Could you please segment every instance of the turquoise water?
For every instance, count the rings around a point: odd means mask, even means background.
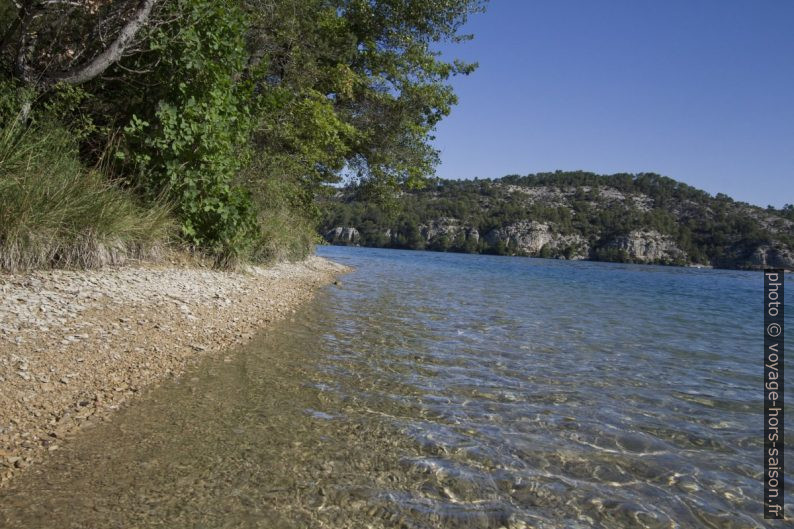
[[[421,461],[499,487],[493,480],[506,479],[521,483],[516,492],[494,493],[530,523],[563,526],[598,524],[613,527],[660,526],[753,527],[764,524],[760,518],[761,472],[762,278],[761,273],[429,253],[322,247],[320,254],[358,268],[336,300],[351,321],[346,332],[335,338],[333,347],[355,373],[395,379],[415,390],[413,405],[432,414],[432,420],[408,420],[397,428],[430,449],[467,455]],[[375,400],[406,397],[386,392],[370,397]],[[469,508],[450,500],[445,507],[453,510]],[[380,342],[385,345],[369,352],[366,345]]]
[[[279,527],[674,528],[744,528],[784,526],[762,520],[762,277],[759,273],[320,246],[317,253],[356,268],[284,324],[263,335],[225,362],[211,358],[181,380],[161,387],[57,452],[39,473],[24,476],[0,500],[0,523],[13,527]]]

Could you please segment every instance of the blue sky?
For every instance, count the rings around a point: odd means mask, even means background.
[[[437,128],[435,146],[441,150],[441,162],[437,175],[446,178],[500,177],[506,174],[579,169],[603,173],[656,171],[714,194],[718,192],[758,205],[794,203],[794,0],[491,0],[486,13],[472,16],[464,31],[475,34],[474,41],[441,48],[445,57],[480,62],[476,73],[453,80],[460,102]]]

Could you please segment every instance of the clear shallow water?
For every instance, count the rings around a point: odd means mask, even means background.
[[[210,358],[181,380],[156,389],[108,423],[86,431],[0,496],[0,527],[477,527],[486,528],[783,527],[761,519],[762,275],[755,273],[332,247],[322,247],[317,252],[357,268],[288,321],[228,358]],[[788,477],[789,499],[794,490]]]

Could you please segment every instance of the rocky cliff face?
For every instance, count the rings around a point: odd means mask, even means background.
[[[431,245],[439,242],[443,239],[450,241],[461,240],[465,241],[472,240],[478,243],[480,236],[478,230],[469,226],[462,225],[459,219],[448,217],[443,217],[433,220],[428,224],[424,224],[420,226],[420,232],[423,238]]]
[[[492,246],[502,244],[512,252],[530,256],[563,257],[570,259],[586,259],[589,254],[589,243],[579,235],[563,235],[557,232],[548,224],[532,221],[522,221],[489,231],[485,236],[485,240]]]
[[[329,203],[328,218],[323,223],[327,241],[337,244],[359,244],[368,246],[574,259],[708,266],[739,269],[777,267],[794,270],[794,216],[791,208],[765,209],[731,199],[724,195],[714,196],[671,179],[651,174],[596,175],[582,172],[559,172],[525,176],[513,175],[496,180],[438,181],[421,190],[406,191],[400,195],[398,213],[394,215],[371,215],[378,205],[358,201],[352,188]]]
[[[630,260],[645,263],[667,263],[686,262],[687,254],[677,246],[672,238],[654,230],[635,230],[624,236],[615,237],[606,244],[606,248],[613,248],[625,253]]]
[[[337,227],[325,233],[325,240],[331,244],[346,245],[354,245],[359,243],[360,239],[360,233],[356,228],[350,227]]]
[[[780,268],[788,270],[794,270],[794,252],[788,249],[771,247],[767,245],[757,247],[750,259],[751,267],[756,269],[773,268]]]

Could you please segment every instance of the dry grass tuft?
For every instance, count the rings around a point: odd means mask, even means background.
[[[174,227],[168,208],[163,203],[141,207],[134,195],[109,183],[99,171],[86,169],[79,160],[76,148],[66,132],[56,127],[45,128],[35,127],[23,129],[16,124],[0,130],[0,270],[11,271],[46,268],[90,268],[120,264],[131,259],[155,259],[169,241]]]

